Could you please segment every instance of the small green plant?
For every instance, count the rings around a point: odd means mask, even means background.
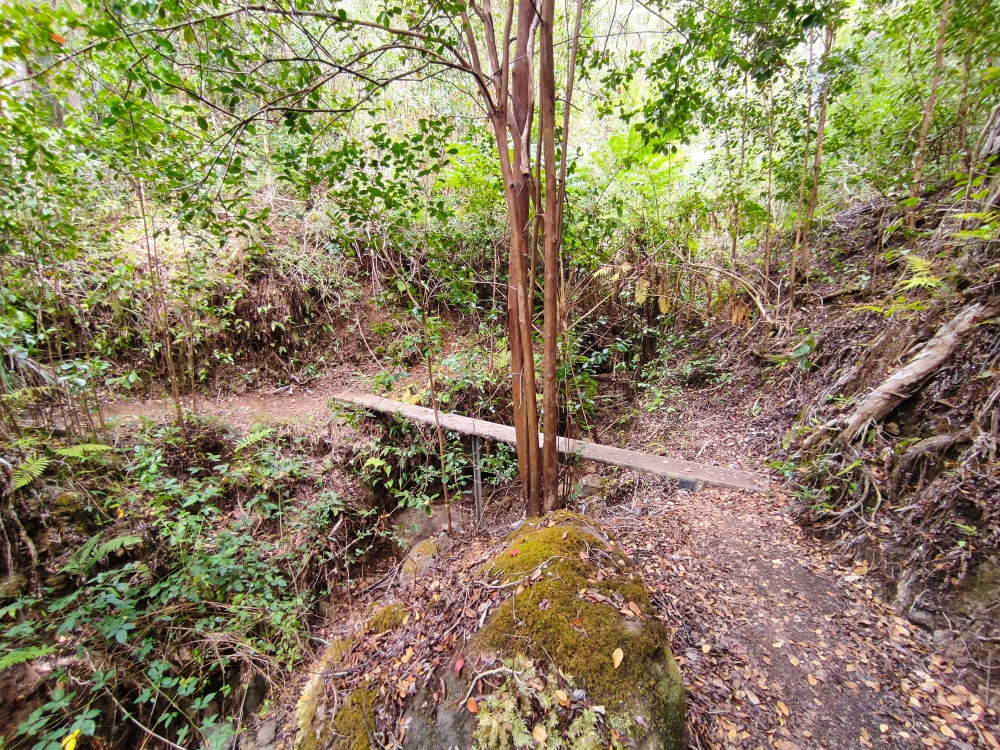
[[[607,737],[608,729],[603,724],[604,706],[592,707],[580,704],[578,697],[574,706],[572,677],[561,674],[553,668],[545,675],[531,661],[518,657],[505,660],[502,669],[505,679],[501,687],[479,702],[477,709],[477,724],[473,737],[476,750],[506,750],[539,746],[556,750],[599,750],[608,746],[620,748],[620,743]]]

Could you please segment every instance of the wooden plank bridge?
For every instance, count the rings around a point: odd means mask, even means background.
[[[707,465],[598,444],[559,436],[557,445],[559,453],[584,460],[631,469],[679,480],[688,488],[696,490],[703,484],[757,492],[768,492],[769,483],[766,477],[730,468]],[[432,425],[436,423],[434,410],[374,395],[345,390],[333,397],[347,405],[394,415],[420,423]],[[478,438],[492,439],[509,444],[516,444],[515,431],[513,427],[487,421],[439,411],[436,417],[443,429],[474,436],[474,454],[478,454]],[[474,472],[478,481],[478,460],[474,460]],[[543,435],[539,434],[540,446],[544,441]],[[477,491],[480,483],[476,481]]]

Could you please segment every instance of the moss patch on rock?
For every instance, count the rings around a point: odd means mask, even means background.
[[[438,546],[433,539],[426,539],[413,547],[407,554],[401,568],[400,577],[401,580],[411,580],[427,568],[438,551]]]
[[[366,630],[371,633],[382,633],[387,631],[394,630],[402,625],[407,616],[407,608],[402,603],[393,603],[380,608],[375,611],[368,620],[366,624]]]
[[[352,646],[348,639],[338,639],[333,641],[312,669],[312,675],[304,687],[296,707],[296,721],[297,731],[295,741],[295,750],[318,750],[327,746],[333,734],[333,729],[328,723],[323,721],[319,709],[325,698],[325,675],[341,662]]]
[[[332,750],[372,750],[371,740],[374,730],[374,710],[375,694],[373,690],[366,688],[360,688],[353,691],[337,712],[331,725],[332,740],[328,747]]]
[[[504,656],[525,655],[546,663],[551,658],[561,671],[572,676],[594,701],[607,706],[609,723],[635,736],[648,734],[633,721],[639,714],[651,728],[652,747],[683,748],[684,718],[684,687],[671,651],[666,627],[654,617],[650,600],[640,577],[634,574],[621,552],[589,520],[566,511],[527,523],[508,539],[507,548],[486,568],[496,576],[511,582],[519,581],[523,589],[499,608],[473,642],[473,650],[498,652]],[[598,593],[606,602],[587,599],[580,592],[588,590]],[[633,606],[642,614],[626,617],[619,609]],[[612,656],[619,647],[625,656],[616,669]]]

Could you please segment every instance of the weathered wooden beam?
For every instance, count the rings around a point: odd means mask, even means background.
[[[589,461],[626,468],[689,482],[739,489],[761,492],[768,492],[769,484],[767,478],[739,470],[696,463],[578,440],[559,437],[557,446],[560,453]],[[435,425],[434,410],[368,394],[345,390],[333,397],[351,406],[397,415],[416,422]],[[514,427],[439,411],[438,418],[443,429],[490,439],[510,444],[516,444]],[[545,441],[540,433],[540,445]]]

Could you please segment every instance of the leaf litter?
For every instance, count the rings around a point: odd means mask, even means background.
[[[642,575],[660,617],[671,629],[673,650],[688,688],[688,719],[691,747],[704,749],[767,748],[802,750],[809,748],[997,748],[997,714],[958,681],[960,675],[946,659],[932,653],[928,639],[890,609],[866,582],[867,564],[846,568],[788,518],[787,501],[778,491],[771,498],[712,487],[691,495],[665,486],[644,496],[643,502],[604,508],[598,517]]]

